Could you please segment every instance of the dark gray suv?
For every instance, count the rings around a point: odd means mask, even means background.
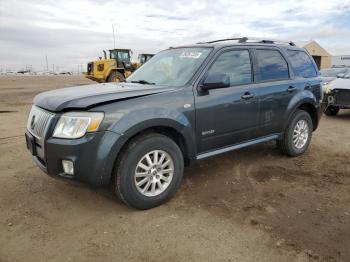
[[[237,149],[276,139],[278,145],[285,154],[295,157],[302,154],[308,149],[313,131],[317,128],[321,115],[320,104],[322,100],[321,82],[315,63],[305,50],[297,47],[291,42],[286,43],[244,38],[236,38],[200,43],[189,46],[170,48],[157,54],[122,83],[98,84],[61,89],[42,93],[35,97],[33,106],[28,119],[26,137],[27,145],[37,165],[49,175],[81,181],[97,186],[112,183],[116,195],[129,206],[140,209],[147,209],[160,205],[173,196],[180,186],[185,166],[194,161]]]

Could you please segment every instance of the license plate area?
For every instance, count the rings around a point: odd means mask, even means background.
[[[30,134],[26,133],[25,136],[27,149],[30,151],[33,156],[36,156],[37,154],[36,149],[35,138]]]

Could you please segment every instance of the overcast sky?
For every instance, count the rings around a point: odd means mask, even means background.
[[[200,41],[237,36],[269,37],[300,41],[313,39],[318,41],[323,47],[333,55],[350,54],[350,0],[283,1],[247,0],[242,1],[222,0],[180,0],[176,1],[158,0],[118,0],[114,1],[102,0],[79,1],[71,0],[49,0],[45,1],[35,0],[0,0],[0,70],[6,67],[17,69],[31,64],[36,70],[42,70],[45,66],[45,55],[47,54],[50,66],[54,64],[61,69],[76,69],[79,64],[84,64],[102,55],[102,49],[113,49],[112,23],[116,30],[116,47],[131,48],[135,56],[139,53],[149,53],[156,52],[171,46],[194,43]]]

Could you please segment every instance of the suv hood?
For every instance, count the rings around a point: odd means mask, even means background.
[[[329,83],[329,85],[328,85],[330,89],[345,89],[350,90],[350,79],[344,78],[337,78],[337,79]]]
[[[101,84],[96,84],[73,87],[59,89],[41,93],[34,98],[34,104],[44,109],[54,112],[61,111],[67,109],[85,109],[99,104],[104,103],[143,96],[156,94],[175,90],[175,88],[169,87],[151,85],[147,85],[128,83],[105,83]]]
[[[327,84],[337,79],[336,77],[321,77],[322,82],[323,84]]]

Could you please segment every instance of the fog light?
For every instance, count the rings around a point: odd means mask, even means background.
[[[62,160],[62,166],[65,174],[70,175],[74,175],[74,166],[72,161],[68,160]]]

